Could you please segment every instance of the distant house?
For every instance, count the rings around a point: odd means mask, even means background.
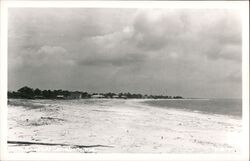
[[[94,94],[96,95],[92,95],[91,98],[105,98],[103,95],[99,94]]]
[[[81,99],[82,97],[82,93],[80,92],[70,92],[70,93],[67,97],[67,99]]]
[[[115,95],[111,98],[119,98],[119,96],[117,95]]]
[[[123,95],[122,94],[121,98],[126,99],[127,99],[127,96]]]
[[[118,96],[120,95],[115,95],[111,98],[120,99],[118,98],[127,99],[127,96],[123,95]]]
[[[57,95],[56,98],[59,99],[65,99],[65,96],[63,95]]]

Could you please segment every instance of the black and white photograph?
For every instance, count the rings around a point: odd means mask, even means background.
[[[225,8],[163,8],[159,6],[150,8],[134,7],[123,8],[107,7],[47,7],[18,7],[8,8],[8,13],[7,92],[7,152],[11,154],[20,153],[89,153],[100,154],[104,153],[182,154],[242,154],[243,120],[243,108],[242,28],[243,22],[240,10]]]

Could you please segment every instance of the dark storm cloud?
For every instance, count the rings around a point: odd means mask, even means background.
[[[28,85],[43,88],[59,88],[95,91],[127,91],[147,93],[153,92],[162,94],[166,90],[173,94],[192,96],[215,97],[240,97],[241,93],[240,83],[241,73],[241,20],[237,12],[232,10],[183,10],[177,9],[173,10],[167,9],[81,9],[10,9],[9,16],[9,89],[16,89],[24,85]],[[222,90],[230,86],[226,93],[213,91],[219,88]],[[224,79],[224,84],[219,82]]]

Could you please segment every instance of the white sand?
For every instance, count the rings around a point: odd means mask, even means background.
[[[30,101],[34,104],[40,104],[46,106],[35,109],[28,109],[21,106],[9,106],[8,110],[8,140],[15,141],[25,141],[55,143],[62,143],[84,145],[95,145],[100,144],[114,147],[76,148],[70,147],[35,145],[20,146],[9,144],[8,148],[9,152],[67,152],[104,153],[108,152],[121,153],[222,153],[239,153],[240,149],[241,119],[220,115],[210,115],[171,109],[166,109],[142,105],[139,100],[121,100],[117,99],[109,100],[99,100],[94,101],[90,100],[52,101],[46,100],[36,100]],[[42,117],[51,117],[59,119],[42,119]]]

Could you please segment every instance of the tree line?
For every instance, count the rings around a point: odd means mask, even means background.
[[[16,91],[8,91],[8,98],[25,99],[57,99],[59,95],[60,96],[66,97],[70,96],[71,93],[79,93],[81,94],[81,98],[85,99],[90,98],[95,95],[100,95],[104,97],[102,98],[124,98],[129,99],[134,98],[141,99],[139,98],[164,99],[180,99],[183,97],[179,96],[173,96],[155,95],[151,95],[133,94],[128,92],[126,93],[118,93],[118,94],[110,92],[106,93],[91,93],[79,91],[71,91],[59,89],[60,90],[41,90],[37,88],[35,89],[26,86],[21,88]]]

